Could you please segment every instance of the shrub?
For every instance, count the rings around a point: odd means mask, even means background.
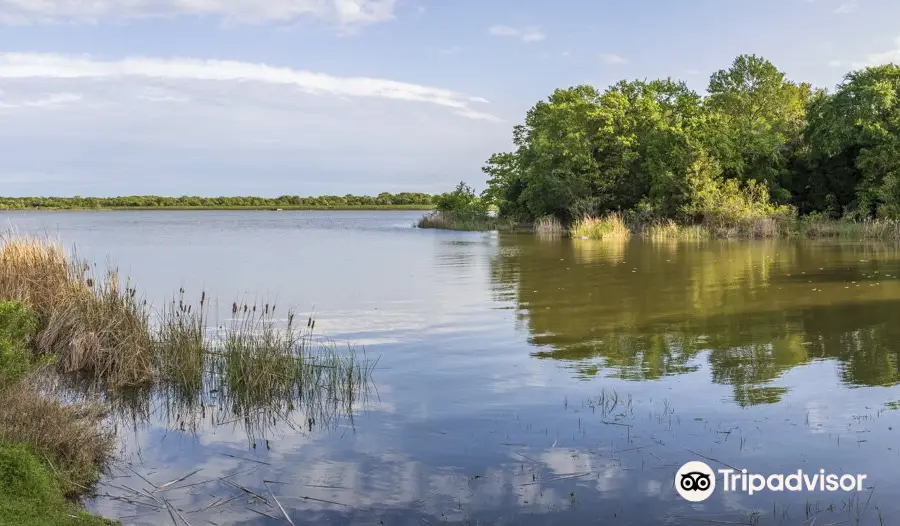
[[[0,525],[20,526],[69,525],[99,525],[112,523],[103,519],[91,516],[66,500],[52,466],[45,465],[41,458],[29,448],[20,444],[0,445]]]
[[[460,182],[453,192],[442,194],[435,198],[435,205],[437,210],[442,213],[454,215],[460,217],[481,218],[487,216],[488,212],[488,205],[487,201],[478,196],[473,189],[464,182]]]
[[[0,302],[0,388],[11,384],[21,378],[32,368],[33,354],[27,347],[37,331],[37,316],[35,312],[27,308],[20,302]]]

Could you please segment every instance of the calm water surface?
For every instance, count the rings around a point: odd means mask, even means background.
[[[114,486],[145,484],[136,472],[157,486],[201,469],[164,495],[193,524],[285,524],[271,491],[296,523],[373,524],[701,524],[700,520],[729,524],[900,524],[900,315],[900,250],[897,245],[825,242],[615,243],[411,229],[418,212],[241,212],[33,212],[0,214],[0,222],[21,232],[47,232],[77,246],[81,256],[119,266],[156,305],[167,301],[180,286],[197,297],[203,289],[219,300],[213,318],[228,312],[234,300],[270,300],[317,316],[316,333],[364,346],[369,357],[380,356],[371,391],[352,416],[327,425],[287,426],[275,421],[260,434],[249,435],[241,424],[201,421],[197,430],[186,430],[161,414],[120,425],[124,462],[106,481]],[[704,459],[715,469],[729,465],[764,474],[796,471],[868,474],[863,493],[716,493],[704,503],[688,504],[673,490],[673,473],[686,461]],[[90,503],[91,509],[129,524],[172,524],[169,513],[102,496]],[[268,498],[268,506],[248,491]]]

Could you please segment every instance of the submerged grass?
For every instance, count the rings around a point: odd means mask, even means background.
[[[306,415],[309,429],[320,418],[352,413],[356,399],[365,389],[374,365],[359,361],[352,348],[345,352],[313,338],[314,319],[299,329],[294,326],[294,313],[279,319],[273,305],[233,305],[230,319],[218,327],[210,327],[207,295],[203,292],[198,307],[184,301],[184,291],[157,314],[128,283],[122,286],[114,270],[97,280],[90,266],[77,259],[70,259],[59,245],[43,238],[6,235],[0,245],[0,401],[0,452],[9,449],[14,468],[36,473],[30,454],[51,474],[53,488],[40,493],[43,505],[36,507],[14,496],[7,485],[0,487],[0,518],[15,517],[15,524],[67,524],[69,520],[93,521],[56,495],[73,497],[90,491],[113,452],[115,436],[106,424],[109,407],[149,418],[149,406],[159,399],[185,424],[192,425],[206,412],[206,399],[214,397],[230,411],[218,415],[216,425],[242,420],[249,434],[258,433],[266,424],[279,419],[291,425],[289,414],[300,408]],[[39,377],[47,382],[58,381],[59,393],[45,386],[38,387],[36,375],[28,374],[38,367],[47,367]],[[83,403],[61,403],[67,396],[84,399]],[[58,380],[46,380],[52,371],[59,375]],[[55,512],[67,516],[56,521]],[[98,396],[107,404],[96,403]]]
[[[569,232],[560,220],[553,216],[547,216],[538,219],[533,226],[533,230],[535,234],[541,237],[565,237]]]

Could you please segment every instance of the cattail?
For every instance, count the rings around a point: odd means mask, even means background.
[[[92,288],[94,284],[93,279],[89,278],[88,278],[86,282],[87,286]]]
[[[234,302],[233,305],[232,310],[232,314],[236,314],[238,310],[238,306],[236,302]]]

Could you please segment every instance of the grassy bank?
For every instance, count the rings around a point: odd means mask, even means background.
[[[32,382],[32,375],[48,361],[38,358],[30,349],[38,330],[38,314],[21,302],[0,302],[0,398],[3,402],[0,406],[0,525],[93,524],[110,524],[80,510],[73,499],[87,492],[97,481],[101,471],[112,454],[114,443],[113,435],[103,426],[104,409],[96,404],[64,405],[58,400],[45,396]]]
[[[732,222],[686,224],[668,220],[638,220],[619,214],[611,214],[600,217],[585,217],[567,226],[553,218],[543,218],[533,223],[517,223],[507,220],[490,217],[457,216],[443,212],[433,212],[420,219],[416,227],[471,231],[532,232],[540,236],[606,240],[621,240],[630,239],[696,241],[714,239],[778,239],[900,240],[900,221],[888,219],[873,219],[864,221],[838,220],[814,216],[807,216],[798,218],[768,217]]]
[[[425,229],[438,229],[464,231],[526,231],[530,229],[531,225],[525,225],[492,216],[456,213],[443,211],[433,211],[419,219],[414,226]]]
[[[881,240],[900,239],[900,221],[884,219],[858,222],[846,220],[834,220],[815,217],[789,218],[767,217],[739,222],[714,224],[680,224],[673,221],[630,222],[615,214],[598,219],[588,218],[575,222],[570,229],[571,236],[588,239],[626,239],[632,236],[652,240],[674,240],[693,241],[709,239],[808,239]]]
[[[213,393],[222,401],[217,423],[240,421],[249,427],[248,434],[264,430],[261,422],[288,421],[293,412],[325,417],[352,413],[355,402],[368,383],[373,365],[358,358],[354,349],[340,350],[328,342],[313,337],[314,319],[298,324],[292,312],[279,313],[274,304],[234,303],[227,320],[210,324],[207,295],[202,293],[197,304],[185,300],[183,291],[164,309],[158,311],[113,272],[95,276],[94,266],[69,256],[58,244],[44,238],[6,236],[0,244],[0,401],[0,524],[53,524],[86,523],[73,500],[90,492],[112,456],[115,438],[109,431],[109,411],[149,415],[150,411],[134,411],[136,407],[150,407],[152,399],[163,399],[177,407],[182,430],[188,413],[204,411],[199,401]],[[62,404],[61,399],[84,399],[84,403]]]

